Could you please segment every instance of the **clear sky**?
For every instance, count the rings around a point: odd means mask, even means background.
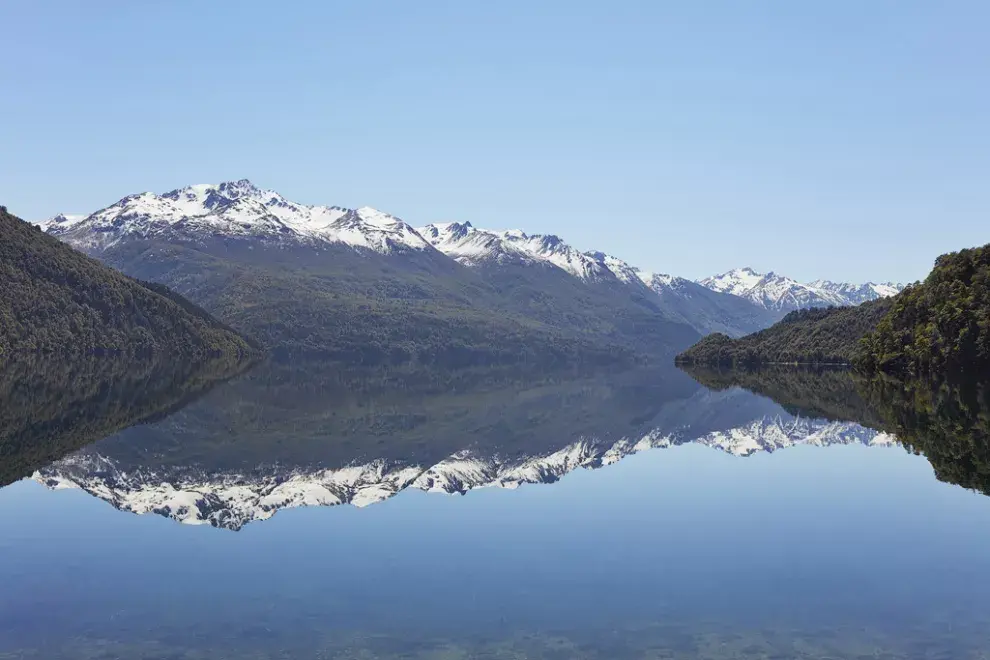
[[[938,253],[990,241],[990,2],[839,0],[817,2],[609,1],[426,0],[174,2],[11,0],[0,3],[4,55],[0,60],[0,204],[33,221],[61,212],[93,212],[130,193],[247,177],[300,202],[379,207],[415,224],[468,219],[478,226],[557,233],[581,249],[602,249],[644,268],[695,278],[745,265],[802,279],[912,280],[924,277]]]

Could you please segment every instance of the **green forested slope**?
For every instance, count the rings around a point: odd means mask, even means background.
[[[861,389],[865,397],[885,421],[885,429],[895,434],[899,442],[910,451],[926,456],[939,480],[990,495],[990,390],[984,384],[967,381],[951,383],[927,381],[923,379],[903,380],[882,375],[862,382]]]
[[[32,351],[79,354],[97,352],[132,354],[158,353],[179,356],[250,352],[254,350],[248,341],[209,316],[206,312],[164,287],[136,281],[76,251],[32,225],[8,213],[5,207],[0,207],[0,353]]]
[[[755,393],[772,399],[792,414],[805,417],[822,418],[837,421],[853,421],[877,429],[884,429],[885,422],[868,404],[861,395],[860,388],[865,379],[847,367],[808,367],[783,365],[754,369],[729,369],[721,370],[704,366],[685,365],[684,370],[696,380],[707,387],[718,390],[734,387],[741,387]]]
[[[777,362],[820,363],[837,362],[854,364],[863,372],[882,372],[912,377],[944,377],[963,376],[973,379],[990,378],[990,249],[989,245],[940,256],[925,282],[908,287],[895,297],[854,307],[794,312],[769,329],[735,340],[722,335],[710,335],[680,355],[678,361],[687,364],[752,366]]]
[[[558,269],[519,269],[541,280],[525,280],[517,271],[490,279],[441,255],[427,252],[388,256],[357,252],[351,248],[289,249],[219,240],[193,243],[136,240],[124,242],[100,254],[107,263],[135,277],[163,283],[191,299],[233,327],[257,339],[276,357],[294,356],[370,365],[417,363],[451,368],[510,363],[553,365],[580,363],[628,363],[643,355],[660,355],[665,359],[697,340],[697,332],[626,296],[621,298],[613,290],[581,285],[575,278],[555,275]]]
[[[897,296],[890,311],[864,340],[859,365],[862,369],[917,376],[937,376],[943,374],[963,374],[978,378],[990,377],[990,245],[964,250],[939,257],[932,272],[922,284],[910,287]]]
[[[781,321],[767,329],[738,339],[733,339],[721,334],[709,335],[676,358],[680,363],[728,366],[751,366],[774,363],[799,363],[808,364],[853,363],[860,349],[860,339],[873,330],[891,307],[891,299],[882,299],[854,307],[800,310],[790,313]]]

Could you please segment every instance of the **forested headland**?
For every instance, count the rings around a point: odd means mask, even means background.
[[[223,354],[248,354],[257,351],[255,344],[213,318],[202,309],[163,286],[132,279],[48,236],[41,229],[10,214],[5,207],[0,207],[0,354],[35,352],[61,354],[168,355],[174,357],[208,356]]]
[[[793,312],[770,328],[735,340],[719,334],[709,335],[676,358],[679,363],[726,367],[737,366],[752,367],[774,363],[823,364],[848,364],[865,373],[884,373],[905,377],[943,378],[956,376],[974,378],[990,376],[990,245],[940,256],[926,281],[908,287],[896,296],[853,307],[804,310]]]

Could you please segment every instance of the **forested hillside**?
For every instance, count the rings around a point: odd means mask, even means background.
[[[625,294],[624,299],[609,288],[583,286],[557,269],[533,269],[547,272],[539,288],[526,279],[490,279],[431,250],[388,256],[337,245],[319,249],[298,246],[284,247],[237,240],[214,239],[195,242],[128,241],[98,254],[105,262],[133,276],[162,283],[190,298],[235,328],[255,338],[277,357],[293,356],[370,365],[417,363],[451,368],[510,363],[553,365],[576,363],[632,363],[638,356],[652,354],[668,357],[697,339],[698,333]]]
[[[857,358],[861,338],[874,329],[891,307],[891,299],[887,298],[865,303],[859,306],[800,310],[789,313],[784,319],[767,329],[738,339],[733,339],[721,334],[709,335],[676,358],[680,363],[728,366],[752,366],[775,363],[825,364],[850,364]]]
[[[865,339],[858,365],[865,370],[876,370],[903,375],[924,376],[947,374],[965,374],[971,377],[990,377],[990,245],[964,250],[939,257],[933,270],[924,283],[909,288],[896,297],[891,310]]]
[[[136,281],[78,252],[0,207],[0,354],[14,352],[40,352],[65,354],[106,353],[133,355],[159,353],[176,357],[250,352],[255,351],[250,342],[210,316],[203,310],[164,287]]]
[[[990,245],[940,256],[925,282],[911,286],[892,298],[879,300],[856,307],[807,310],[792,313],[770,328],[736,340],[717,334],[707,337],[677,357],[679,362],[691,364],[752,366],[771,363],[851,363],[864,372],[882,372],[904,376],[985,378],[990,375]]]

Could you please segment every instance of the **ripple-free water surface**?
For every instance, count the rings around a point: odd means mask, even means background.
[[[551,384],[499,383],[458,398],[442,392],[393,398],[367,393],[371,414],[338,402],[334,416],[300,403],[298,433],[308,440],[288,451],[288,435],[263,422],[274,399],[264,383],[228,382],[170,416],[99,441],[55,463],[37,476],[0,489],[0,658],[985,658],[990,651],[990,615],[985,606],[990,566],[990,498],[935,478],[930,462],[854,422],[815,420],[737,387],[714,393],[672,371],[627,377],[555,379]],[[432,489],[408,476],[383,495],[377,482],[355,485],[378,494],[362,506],[289,506],[231,529],[166,509],[134,515],[129,497],[160,497],[168,480],[209,500],[208,486],[239,475],[245,488],[258,487],[251,474],[283,479],[387,459],[390,470],[427,470],[455,452],[492,471]],[[51,490],[44,485],[61,470],[76,487]],[[434,433],[440,460],[417,441]],[[237,436],[252,444],[250,454],[230,449]],[[626,437],[640,443],[637,450],[616,451]],[[254,421],[232,427],[251,408]],[[93,457],[116,466],[99,472]],[[583,439],[570,423],[590,429]]]

